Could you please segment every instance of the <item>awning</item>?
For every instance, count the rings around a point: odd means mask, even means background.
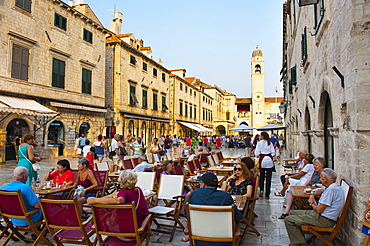
[[[206,132],[206,131],[198,127],[191,123],[183,122],[178,122],[181,124],[185,126],[198,132]]]
[[[75,109],[89,111],[105,113],[108,111],[106,109],[91,107],[79,105],[63,103],[55,102],[50,102],[51,106],[65,108]]]
[[[202,129],[207,132],[213,132],[213,130],[207,128],[199,124],[192,124],[201,129]]]
[[[4,96],[0,96],[0,112],[4,112],[15,113],[30,115],[47,115],[51,116],[56,114],[58,113],[40,104],[34,100],[17,98]]]

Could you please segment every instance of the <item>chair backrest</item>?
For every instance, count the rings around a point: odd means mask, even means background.
[[[100,171],[109,171],[109,167],[107,162],[102,162],[100,163],[96,163],[97,170]]]
[[[206,155],[207,161],[209,166],[211,167],[215,166],[215,165],[212,155],[208,155],[207,157]]]
[[[211,153],[203,153],[205,154],[201,154],[200,157],[200,163],[207,163],[207,156],[211,155],[209,154]]]
[[[77,179],[77,174],[79,170],[73,169],[71,169],[73,176],[75,182]]]
[[[133,166],[134,167],[136,167],[139,163],[139,158],[137,157],[131,158]]]
[[[160,180],[158,194],[158,199],[164,199],[171,200],[174,198],[172,197],[183,195],[184,181],[184,176],[182,175],[163,175],[162,173]]]
[[[173,166],[177,166],[181,164],[180,163],[179,160],[174,160],[173,162]]]
[[[233,206],[218,206],[200,205],[196,205],[188,204],[187,207],[188,223],[190,240],[197,240],[219,242],[232,242],[234,239],[235,228],[234,215],[234,211]]]
[[[186,166],[187,165],[189,173],[191,174],[189,175],[195,175],[196,168],[195,167],[194,160],[190,161],[185,162]]]
[[[107,184],[108,171],[93,171],[93,174],[97,182],[98,186],[95,188],[91,190],[87,191],[87,193],[97,193],[98,191],[102,191],[101,192],[100,196],[104,196]]]
[[[257,197],[257,193],[259,182],[259,176],[254,176],[256,177],[250,177],[250,178],[252,182],[253,188],[253,192],[252,196],[253,198]]]
[[[341,226],[341,225],[344,221],[347,211],[349,207],[350,202],[353,190],[353,187],[349,186],[345,181],[343,178],[340,183],[340,185],[344,193],[345,197],[345,201],[344,206],[342,210],[341,214],[337,222],[336,227],[339,227],[339,231]]]
[[[220,161],[216,153],[215,153],[213,154],[212,155],[212,156],[214,160],[215,164],[221,163],[220,162]]]
[[[176,175],[184,175],[182,168],[180,165],[175,165],[177,166],[173,166],[175,176]]]
[[[179,162],[180,166],[183,166],[185,163],[185,159],[181,158],[183,159],[180,159],[180,164]]]
[[[202,170],[202,167],[201,167],[199,159],[194,159],[193,162],[195,166],[196,170]]]
[[[130,203],[132,204],[109,205],[103,204],[96,204],[92,205],[92,209],[93,217],[95,228],[96,233],[102,235],[116,236],[127,237],[136,237],[137,242],[140,242],[139,235],[137,231],[138,227],[136,215],[135,202]]]
[[[223,160],[224,158],[222,151],[217,152],[219,153],[219,157],[221,157],[219,159]]]
[[[5,191],[1,190],[0,193],[0,214],[7,217],[12,218],[20,218],[24,219],[27,212],[23,198],[20,190],[16,191]]]
[[[137,186],[139,187],[143,190],[154,190],[155,178],[155,172],[139,172],[135,173],[138,175],[138,181],[136,185]]]
[[[109,168],[109,171],[112,172],[113,172],[115,168],[112,160],[107,160],[106,162]]]
[[[129,169],[133,169],[134,167],[132,163],[132,160],[130,159],[127,159],[123,160],[123,167],[125,170]]]
[[[44,218],[46,222],[47,226],[56,229],[81,230],[82,216],[80,206],[77,201],[77,199],[55,199],[39,198],[40,203]]]
[[[222,155],[223,154],[219,151],[220,152],[216,152],[216,155],[219,160],[223,160]]]

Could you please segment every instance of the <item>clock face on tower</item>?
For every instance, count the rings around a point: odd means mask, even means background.
[[[263,94],[260,92],[258,92],[254,94],[254,100],[258,102],[262,101],[263,99]]]

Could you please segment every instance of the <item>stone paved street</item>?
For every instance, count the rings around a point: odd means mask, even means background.
[[[270,199],[260,198],[257,203],[255,211],[258,216],[255,220],[256,229],[262,234],[259,236],[254,235],[256,234],[249,233],[242,245],[260,246],[265,245],[288,245],[289,241],[283,221],[276,218],[283,212],[282,206],[284,202],[283,198],[274,196],[273,193],[280,190],[281,188],[279,177],[283,171],[282,166],[277,166],[277,173],[273,173],[272,189]],[[150,245],[190,245],[179,241],[184,236],[182,232],[178,231],[175,235],[175,237],[172,242],[168,242],[169,235],[153,233],[151,240]],[[11,179],[11,175],[12,171],[16,165],[16,162],[8,162],[4,165],[0,165],[0,185],[7,182]],[[58,159],[63,159],[61,158],[54,158],[56,159],[44,160],[41,163],[41,177],[43,177],[47,169],[54,165]],[[244,149],[229,150],[224,148],[223,152],[225,157],[232,156],[237,156],[243,154]],[[73,167],[77,165],[77,159],[75,158],[67,157],[70,161]],[[22,243],[18,243],[11,242],[7,245],[17,246],[26,244]],[[4,240],[3,238],[0,242],[1,244]],[[186,220],[183,217],[182,220]]]

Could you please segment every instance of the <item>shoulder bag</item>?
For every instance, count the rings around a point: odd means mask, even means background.
[[[41,168],[39,164],[37,163],[32,163],[24,154],[21,150],[19,150],[22,155],[32,166],[32,167],[35,172],[39,171]]]

